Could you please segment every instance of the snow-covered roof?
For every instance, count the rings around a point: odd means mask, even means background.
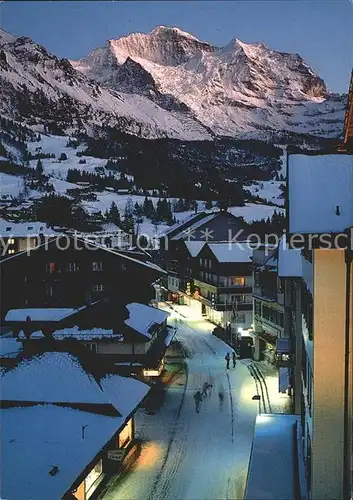
[[[303,273],[302,265],[303,261],[300,249],[289,249],[285,237],[283,237],[280,242],[279,246],[278,259],[278,277],[301,277]]]
[[[353,155],[333,154],[329,155],[289,155],[289,173],[288,177],[289,193],[289,227],[290,233],[308,234],[313,233],[323,233],[342,232],[353,225]]]
[[[159,238],[160,237],[166,236],[173,232],[177,229],[183,226],[199,215],[200,214],[194,214],[194,213],[189,215],[182,220],[177,222],[171,226],[167,227],[163,232],[162,230],[159,234]]]
[[[236,262],[243,263],[252,262],[252,258],[253,250],[250,245],[246,242],[242,243],[208,243],[208,246],[219,262],[236,263]]]
[[[31,499],[42,500],[62,498],[79,476],[87,465],[92,461],[102,448],[113,436],[122,423],[121,418],[102,415],[50,405],[40,405],[23,408],[19,407],[1,410],[2,437],[2,465],[1,498],[15,500]],[[57,466],[59,470],[55,476],[50,475],[53,466]],[[86,438],[82,439],[82,427]]]
[[[48,227],[46,223],[42,222],[11,222],[4,219],[0,219],[0,235],[3,237],[32,237],[37,236],[41,234],[48,236],[49,235],[53,236],[57,235],[52,229]]]
[[[1,497],[16,500],[23,500],[25,490],[27,499],[45,500],[49,498],[62,498],[79,477],[82,472],[123,425],[128,417],[141,402],[151,387],[137,380],[116,375],[108,376],[101,380],[99,384],[81,370],[80,376],[71,365],[55,366],[54,362],[53,370],[46,374],[53,378],[46,383],[42,375],[39,381],[31,376],[30,384],[26,382],[24,373],[22,379],[28,389],[31,385],[38,386],[44,381],[44,389],[48,389],[47,395],[51,395],[49,390],[50,384],[55,393],[64,398],[71,392],[57,391],[59,385],[64,385],[67,390],[72,386],[71,393],[79,394],[83,389],[88,402],[96,402],[93,390],[87,391],[87,382],[95,386],[119,411],[121,416],[111,416],[45,404],[28,407],[18,407],[1,410],[1,419],[3,436],[2,443],[2,472]],[[69,358],[69,354],[59,353],[51,353],[51,363],[54,355]],[[58,467],[58,473],[54,475],[49,474],[54,465]],[[69,372],[64,371],[63,368],[69,368]],[[45,395],[38,392],[39,396]],[[81,382],[81,377],[85,382]]]
[[[21,342],[19,342],[14,338],[0,338],[0,353],[1,357],[16,357],[19,353],[21,350],[22,346]]]
[[[293,432],[293,428],[299,417],[295,415],[277,415],[270,414],[266,415],[258,415],[256,419],[254,437],[249,468],[246,488],[244,500],[291,500],[293,496],[295,476],[294,474],[296,455],[294,447]]]
[[[148,338],[151,339],[152,335],[150,332],[150,328],[155,324],[159,324],[163,323],[170,314],[167,312],[154,307],[147,306],[143,304],[135,303],[131,303],[127,305],[130,316],[125,322],[126,325]]]
[[[105,394],[109,395],[109,399],[113,405],[117,408],[123,417],[126,417],[131,414],[144,398],[150,390],[150,386],[140,381],[130,377],[125,377],[118,375],[108,375],[100,380],[100,385]]]
[[[172,327],[168,327],[168,333],[166,337],[164,342],[166,347],[168,347],[172,341],[175,335],[176,335],[177,329]]]
[[[185,245],[187,248],[189,252],[192,257],[196,257],[200,251],[206,243],[205,241],[185,241]]]
[[[85,372],[77,359],[66,353],[54,352],[50,352],[23,362],[19,366],[14,369],[2,374],[1,379],[1,399],[5,400],[24,401],[34,401],[48,403],[62,402],[71,403],[86,403],[105,404],[109,402],[106,396],[93,377]]]
[[[116,250],[105,246],[97,244],[95,241],[90,241],[88,245],[105,251],[121,257],[127,260],[138,264],[142,266],[156,271],[161,274],[167,274],[167,272],[156,264],[152,262],[148,261],[143,261],[134,258]],[[28,250],[24,250],[24,251],[16,253],[5,258],[0,261],[3,263],[11,259],[18,258],[24,255],[28,255]],[[35,251],[46,246],[46,245],[54,243],[54,240],[50,240],[52,241],[42,243],[41,245],[37,245],[36,247],[31,249],[31,251]],[[69,235],[77,241],[82,243],[87,244],[87,240],[77,237],[74,235]],[[60,234],[55,236],[60,237]]]
[[[210,222],[214,219],[219,215],[219,212],[214,212],[199,220],[198,220],[184,229],[181,229],[180,233],[176,234],[172,239],[173,240],[178,240],[186,238],[188,234],[202,226]]]
[[[84,309],[87,306],[83,306],[83,307],[75,309],[71,308],[41,308],[13,309],[8,311],[5,318],[5,321],[14,322],[16,321],[21,322],[25,322],[28,316],[31,321],[42,322],[46,321],[53,322],[57,322],[62,320]]]
[[[78,340],[83,340],[87,341],[92,340],[100,340],[104,339],[118,341],[123,341],[123,335],[114,333],[112,329],[108,329],[96,328],[80,330],[78,326],[73,326],[75,327],[57,330],[53,333],[53,338],[57,340],[61,340],[69,338],[74,338]],[[38,332],[34,332],[30,337],[34,339],[34,335]]]

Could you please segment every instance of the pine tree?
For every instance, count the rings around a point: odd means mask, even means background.
[[[119,210],[115,202],[113,201],[111,204],[109,212],[109,222],[111,222],[119,226],[121,225],[121,221],[120,214]]]
[[[61,153],[59,157],[59,161],[63,161],[67,160],[67,156],[66,153]]]
[[[143,209],[139,204],[137,201],[134,206],[134,215],[136,215],[138,217],[142,215]]]
[[[36,165],[36,173],[38,177],[41,177],[43,175],[44,171],[43,164],[41,160],[39,158]]]

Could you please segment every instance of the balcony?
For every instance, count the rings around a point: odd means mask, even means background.
[[[217,287],[217,292],[220,294],[224,293],[228,293],[237,294],[237,293],[242,294],[252,294],[253,290],[251,286],[234,286],[230,287]]]

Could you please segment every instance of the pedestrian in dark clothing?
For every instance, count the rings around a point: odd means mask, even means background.
[[[208,397],[207,396],[207,391],[209,386],[208,382],[205,382],[203,385],[203,390],[201,395],[204,396]]]
[[[195,408],[197,413],[199,413],[202,400],[202,396],[200,391],[197,391],[194,396],[195,404]]]
[[[233,351],[232,356],[233,364],[233,368],[237,367],[236,366],[236,355],[235,351]]]
[[[218,393],[219,400],[220,410],[223,408],[224,394],[222,389],[220,389]]]
[[[225,357],[226,363],[226,369],[229,369],[230,359],[230,353],[228,352]]]

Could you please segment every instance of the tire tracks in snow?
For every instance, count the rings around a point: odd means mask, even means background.
[[[186,375],[186,379],[181,398],[173,431],[160,469],[154,481],[151,492],[147,498],[147,500],[164,500],[167,496],[167,492],[183,458],[186,447],[187,438],[185,434],[182,439],[179,440],[179,445],[174,453],[171,466],[167,466],[170,461],[170,452],[177,434],[179,420],[184,403],[188,384],[188,368],[187,363],[185,363]],[[186,353],[181,341],[180,344],[185,356]],[[164,473],[168,474],[167,478],[163,478]]]
[[[235,416],[233,402],[232,388],[229,375],[227,372],[227,378],[229,390],[230,405],[231,413],[231,442],[234,443],[235,435]]]

